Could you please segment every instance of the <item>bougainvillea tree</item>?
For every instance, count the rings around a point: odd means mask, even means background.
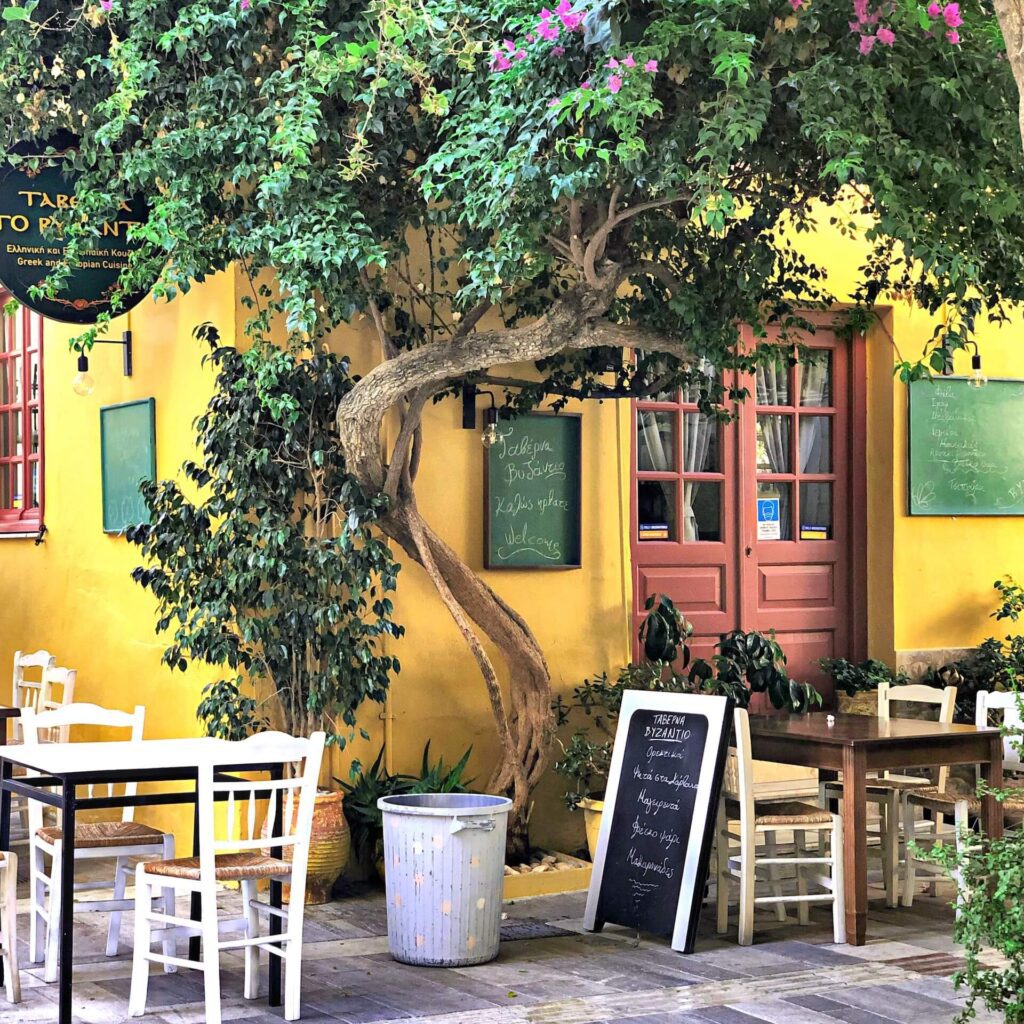
[[[826,271],[799,247],[802,235],[831,220],[867,239],[855,299],[864,307],[893,294],[948,315],[923,358],[936,366],[966,341],[982,308],[996,315],[1024,292],[1024,240],[1016,93],[993,10],[981,2],[940,5],[850,0],[563,0],[554,10],[523,0],[21,0],[3,9],[0,109],[9,142],[52,139],[59,129],[78,138],[69,160],[82,172],[74,232],[82,241],[125,195],[144,192],[152,207],[125,288],[157,278],[156,297],[168,298],[227,265],[276,275],[273,295],[253,291],[251,334],[283,322],[293,346],[307,345],[361,313],[375,325],[382,358],[341,400],[337,423],[348,467],[369,496],[388,500],[381,526],[428,573],[475,656],[490,697],[504,754],[489,784],[515,798],[514,843],[522,844],[530,790],[546,767],[551,727],[548,668],[530,626],[424,521],[417,506],[415,481],[423,447],[422,412],[429,403],[503,364],[535,364],[539,384],[508,389],[513,406],[526,408],[546,395],[642,395],[692,379],[709,407],[723,398],[719,383],[693,370],[702,358],[725,370],[779,357],[807,310],[830,305]],[[739,323],[753,324],[761,346],[744,352],[737,341]],[[383,451],[380,425],[396,413],[401,427]],[[921,372],[920,354],[906,355],[905,375]]]

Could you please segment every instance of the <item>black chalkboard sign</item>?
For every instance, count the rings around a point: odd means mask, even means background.
[[[672,949],[692,953],[707,874],[731,724],[731,703],[726,697],[626,691],[617,728],[598,843],[584,921],[588,930],[599,930],[606,923],[616,923],[642,931],[671,937]]]
[[[581,560],[581,417],[569,414],[532,414],[498,422],[498,440],[485,453],[485,541],[484,562],[485,568],[579,568]]]

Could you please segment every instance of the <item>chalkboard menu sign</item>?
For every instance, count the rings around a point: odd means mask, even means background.
[[[138,486],[143,480],[154,481],[156,474],[155,436],[155,399],[147,399],[102,407],[100,411],[101,441],[102,520],[104,533],[121,533],[128,527],[149,521],[149,513]]]
[[[598,843],[584,920],[585,928],[598,931],[606,922],[624,925],[642,931],[671,937],[672,949],[692,953],[706,880],[731,724],[731,703],[726,697],[626,691],[617,728]]]
[[[485,568],[505,568],[575,568],[581,565],[581,418],[577,415],[532,414],[498,422],[498,439],[485,453]]]
[[[974,388],[966,378],[938,378],[909,384],[908,441],[908,502],[910,515],[1024,515],[1024,380],[990,380],[984,388]]]

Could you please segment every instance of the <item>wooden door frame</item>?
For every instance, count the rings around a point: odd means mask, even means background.
[[[847,398],[849,405],[849,446],[850,466],[848,551],[849,563],[849,647],[851,660],[860,661],[867,657],[868,632],[867,525],[867,367],[865,334],[857,332],[844,339],[849,348],[849,381]],[[638,541],[636,400],[631,400],[629,477],[630,497],[629,541],[632,593],[627,614],[630,620],[634,658],[640,660],[641,654],[635,625],[638,615],[638,569],[651,561],[638,559],[640,549],[650,556],[652,542],[645,542],[642,550]],[[742,600],[739,590],[741,586],[742,523],[736,523],[737,555],[732,569],[738,600]],[[737,474],[728,486],[735,492],[742,469],[742,446],[737,432],[735,453],[732,461]],[[837,322],[834,316],[812,316],[822,327],[835,331]]]

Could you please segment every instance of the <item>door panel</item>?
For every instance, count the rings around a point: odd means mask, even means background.
[[[854,380],[851,371],[851,346],[823,325],[804,341],[810,349],[803,361],[785,360],[729,383],[746,387],[749,395],[729,423],[710,427],[686,394],[660,395],[657,401],[635,403],[633,517],[634,625],[639,627],[647,597],[660,593],[670,596],[694,626],[694,656],[709,657],[721,636],[735,629],[774,632],[786,655],[791,676],[814,684],[831,701],[831,685],[817,664],[822,657],[863,657],[863,617],[854,604],[854,580],[863,580],[863,567],[855,562],[853,523],[863,524],[864,508],[853,515],[853,496],[863,503],[863,488],[853,486],[863,468],[853,465]],[[752,347],[755,341],[748,330],[745,342]]]

